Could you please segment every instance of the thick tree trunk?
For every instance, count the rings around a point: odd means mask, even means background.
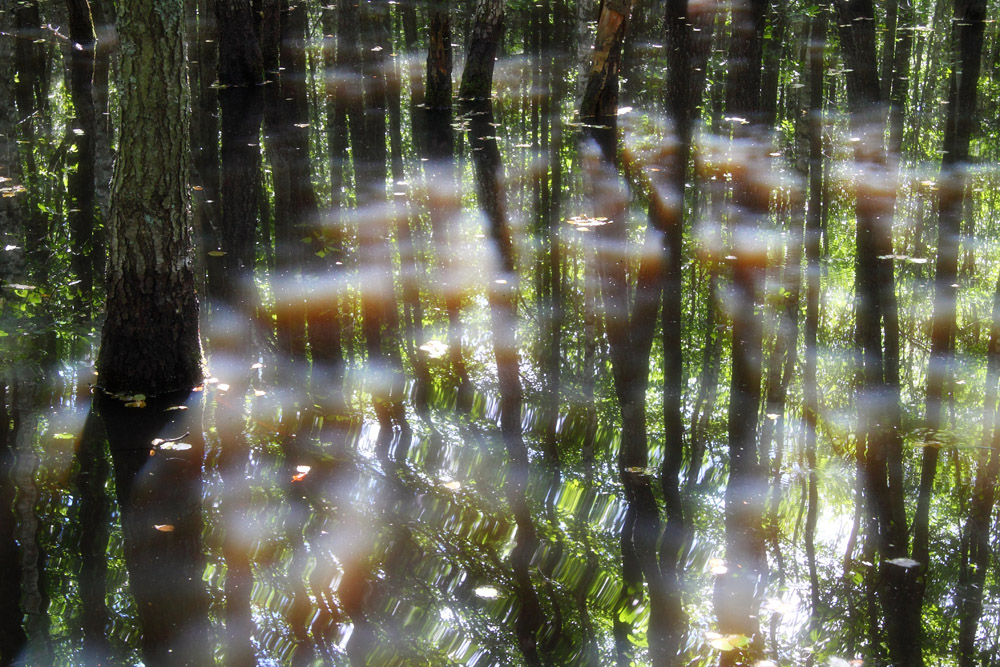
[[[183,35],[183,4],[177,1],[152,4],[125,2],[119,7],[121,136],[113,186],[107,279],[107,312],[97,364],[99,386],[110,392],[140,392],[153,395],[194,386],[203,376],[193,265],[188,156],[189,93],[186,77],[176,75],[185,70],[186,56]]]

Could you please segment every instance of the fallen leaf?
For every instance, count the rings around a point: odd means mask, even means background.
[[[124,407],[133,408],[142,408],[146,407],[146,402],[143,400],[136,400],[125,403]]]
[[[167,524],[156,524],[152,527],[158,531],[163,532],[172,532],[176,529],[173,525]]]
[[[180,442],[165,442],[160,447],[161,450],[165,450],[182,451],[191,449],[192,445],[188,443]]]
[[[72,434],[63,432],[64,433],[57,433],[53,435],[53,439],[66,440],[70,440],[76,437]]]

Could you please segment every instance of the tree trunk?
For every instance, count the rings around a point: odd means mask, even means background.
[[[862,139],[855,143],[855,159],[860,169],[888,175],[884,181],[866,180],[856,182],[857,251],[856,268],[856,344],[862,393],[859,404],[858,466],[871,526],[878,529],[878,550],[881,557],[879,595],[883,609],[890,657],[897,664],[922,665],[922,645],[913,639],[920,634],[920,609],[912,600],[915,571],[889,562],[908,555],[908,540],[902,481],[902,440],[900,432],[899,351],[891,230],[896,178],[892,175],[884,147],[884,111],[877,70],[874,9],[870,0],[849,3],[835,0],[843,59],[848,72],[846,79],[852,131]],[[880,625],[872,618],[873,627]]]
[[[930,505],[940,448],[945,390],[953,381],[960,227],[976,102],[985,27],[986,0],[958,0],[955,4],[955,18],[952,35],[955,65],[951,70],[938,205],[939,211],[937,260],[935,269],[934,302],[930,358],[928,363],[925,426],[928,434],[923,453],[917,508],[913,523],[913,539],[912,556],[925,571],[929,566],[929,533]],[[926,577],[916,583],[918,605],[923,599]]]
[[[186,77],[176,75],[185,69],[186,52],[183,37],[183,4],[177,0],[152,5],[140,2],[125,2],[119,7],[121,137],[113,184],[107,280],[107,310],[97,364],[100,386],[108,392],[140,392],[153,395],[194,386],[203,376],[203,370],[194,279],[190,212],[188,152],[189,94]]]
[[[95,33],[88,0],[67,0],[70,24],[70,91],[75,114],[74,131],[76,170],[69,175],[68,191],[70,202],[68,221],[73,239],[72,266],[79,280],[80,306],[89,310],[92,299],[94,272],[103,270],[103,250],[99,241],[95,242],[95,140],[96,122],[93,92]]]
[[[424,104],[428,109],[450,109],[452,104],[452,68],[453,64],[451,43],[452,39],[451,28],[450,9],[448,0],[437,0],[430,5],[430,27],[429,31]]]
[[[467,100],[485,100],[491,97],[494,67],[503,28],[505,0],[479,0],[475,13],[474,24],[467,43],[466,60],[459,91],[459,98]]]
[[[758,457],[758,414],[761,397],[761,322],[756,310],[760,282],[766,256],[760,249],[755,220],[767,212],[770,193],[765,183],[755,176],[767,167],[755,168],[762,161],[757,152],[766,151],[761,137],[751,134],[760,119],[760,100],[763,36],[767,6],[765,0],[746,0],[733,6],[733,24],[729,55],[730,67],[726,84],[726,112],[735,124],[734,136],[755,140],[753,151],[744,153],[740,173],[734,175],[733,201],[734,255],[733,277],[732,364],[728,418],[728,439],[730,470],[725,499],[725,523],[727,572],[716,579],[715,604],[721,633],[744,635],[751,640],[750,655],[758,654],[764,648],[756,613],[760,603],[758,592],[766,580],[767,565],[761,524],[765,489],[764,469]],[[736,656],[727,651],[722,660],[723,665],[735,664]]]
[[[632,0],[603,0],[599,16],[594,50],[580,109],[580,116],[582,120],[607,118],[617,113],[618,99],[618,72],[621,62],[622,47],[633,5]]]
[[[252,280],[256,251],[255,239],[258,191],[260,187],[260,130],[263,117],[263,63],[259,44],[254,33],[252,12],[249,0],[216,0],[219,34],[219,98],[221,110],[221,171],[221,213],[219,225],[219,255],[209,255],[208,262],[216,264],[215,270],[209,273],[219,279],[212,287],[213,296],[231,303],[252,308],[257,301]]]
[[[809,197],[805,232],[806,276],[806,313],[804,333],[803,408],[805,427],[805,452],[808,481],[808,507],[806,520],[805,545],[810,582],[812,607],[811,612],[814,620],[819,613],[820,597],[815,547],[815,533],[818,521],[819,504],[816,450],[819,405],[817,383],[818,350],[817,345],[819,323],[821,215],[824,197],[823,176],[823,117],[822,113],[824,56],[826,45],[827,16],[825,11],[818,11],[811,21],[811,35],[808,58],[809,70]]]

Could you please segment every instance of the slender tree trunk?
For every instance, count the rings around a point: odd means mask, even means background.
[[[453,63],[451,43],[452,39],[449,0],[437,0],[430,5],[430,25],[428,38],[429,42],[426,69],[425,92],[424,104],[428,109],[450,109],[452,102],[452,67]]]
[[[21,548],[17,540],[17,519],[13,506],[17,492],[12,474],[16,464],[16,443],[17,431],[11,428],[13,413],[8,410],[8,385],[5,377],[0,383],[0,560],[4,565],[4,576],[0,578],[0,657],[6,665],[14,662],[13,656],[19,656],[27,641],[23,625],[24,615],[21,604]]]
[[[80,306],[88,311],[92,300],[94,273],[103,270],[103,248],[95,232],[95,144],[96,122],[93,92],[95,33],[88,0],[67,0],[70,23],[70,91],[75,114],[74,141],[76,148],[76,171],[70,174],[68,187],[70,202],[68,216],[73,242],[72,265],[79,281]]]
[[[505,0],[478,0],[472,30],[467,41],[466,60],[459,91],[459,98],[467,100],[483,100],[491,97],[494,66],[503,30]]]
[[[827,15],[825,11],[818,11],[811,21],[811,35],[808,55],[809,73],[809,195],[805,232],[806,276],[806,314],[804,336],[803,397],[804,401],[803,411],[805,426],[805,451],[808,481],[808,507],[806,520],[805,547],[809,572],[813,619],[817,617],[821,602],[815,548],[815,534],[818,521],[819,507],[816,448],[819,405],[817,384],[819,311],[821,270],[820,265],[821,215],[825,191],[823,185],[823,87],[824,53],[826,46]]]
[[[998,281],[993,300],[991,333],[987,354],[987,371],[983,421],[983,449],[978,457],[976,477],[968,515],[963,530],[963,551],[958,584],[959,629],[958,646],[960,667],[972,667],[978,663],[977,636],[983,612],[987,573],[992,558],[991,537],[997,482],[1000,475],[1000,422],[997,418],[998,381],[1000,381],[1000,279]]]
[[[935,270],[934,305],[930,357],[928,366],[925,425],[928,437],[923,453],[917,507],[913,522],[913,539],[912,556],[926,572],[929,567],[929,533],[930,507],[941,442],[945,391],[953,381],[960,227],[966,183],[970,144],[976,111],[976,102],[985,27],[986,5],[985,0],[959,0],[955,5],[952,42],[955,53],[950,82],[938,203],[939,214],[937,259]],[[918,605],[922,602],[927,576],[916,583]]]
[[[757,156],[745,153],[742,175],[736,178],[733,195],[734,235],[732,362],[728,424],[730,475],[726,489],[725,518],[727,572],[716,579],[715,604],[721,633],[742,634],[751,640],[750,654],[758,654],[763,648],[757,616],[759,601],[757,592],[766,579],[767,566],[761,522],[765,489],[764,469],[758,458],[758,414],[761,397],[761,322],[756,310],[761,275],[766,257],[757,247],[755,218],[768,210],[769,190],[755,179]],[[726,88],[726,111],[737,124],[734,134],[738,136],[755,127],[760,116],[761,65],[766,3],[762,0],[749,0],[733,6],[733,24],[729,55],[730,67]],[[735,664],[736,655],[723,655],[722,665]],[[756,150],[767,150],[761,145]]]
[[[221,147],[222,167],[220,233],[219,238],[221,255],[209,255],[208,262],[219,265],[210,274],[220,279],[212,287],[213,294],[235,306],[254,307],[257,300],[252,275],[256,257],[255,241],[258,191],[261,186],[260,131],[263,114],[263,63],[259,44],[254,33],[252,9],[249,0],[216,0],[217,19],[221,28],[219,32],[219,70],[222,142]]]
[[[618,71],[621,65],[621,51],[633,5],[632,0],[603,0],[601,4],[594,49],[580,108],[580,119],[598,119],[612,116],[617,112],[618,100]]]
[[[870,0],[850,3],[835,0],[844,64],[848,68],[847,89],[852,131],[863,139],[855,144],[855,160],[873,173],[887,174],[886,181],[859,181],[856,185],[857,246],[856,275],[857,324],[856,337],[862,393],[859,402],[858,462],[871,526],[878,529],[878,552],[881,557],[879,595],[883,609],[890,658],[899,664],[922,665],[922,645],[913,639],[914,628],[919,629],[921,609],[912,600],[915,572],[890,561],[908,555],[908,540],[902,481],[902,441],[899,429],[900,424],[898,323],[892,260],[891,222],[895,197],[895,183],[884,148],[884,110],[877,72],[874,9]]]

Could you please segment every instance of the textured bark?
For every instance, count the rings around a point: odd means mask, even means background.
[[[119,76],[121,136],[112,192],[112,213],[109,228],[106,316],[97,364],[100,386],[110,392],[140,392],[153,395],[194,386],[203,376],[193,265],[193,250],[190,211],[188,157],[189,94],[186,77],[176,74],[185,71],[182,4],[178,1],[153,5],[127,2],[119,7],[120,68]]]
[[[460,99],[473,100],[485,100],[491,97],[494,66],[503,29],[505,0],[479,0],[476,7],[474,23],[467,42],[465,67],[463,73],[459,93]]]
[[[613,116],[617,113],[618,99],[618,72],[621,62],[622,46],[633,4],[632,0],[606,0],[601,6],[593,55],[580,108],[580,119],[599,119]]]

